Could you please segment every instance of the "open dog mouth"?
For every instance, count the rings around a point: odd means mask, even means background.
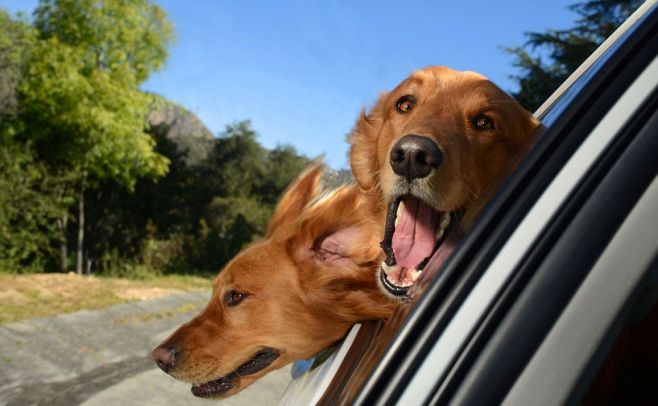
[[[275,360],[279,357],[279,353],[276,349],[270,348],[265,348],[257,353],[249,360],[229,374],[217,379],[205,383],[192,386],[191,390],[193,395],[204,398],[212,398],[223,394],[236,387],[240,377],[256,373],[266,368]]]
[[[448,231],[456,221],[456,214],[449,212],[441,212],[436,210],[428,204],[413,196],[406,196],[388,205],[384,238],[380,245],[387,256],[381,264],[380,277],[383,286],[391,295],[402,298],[406,297],[409,289],[421,275],[426,264],[442,243]]]

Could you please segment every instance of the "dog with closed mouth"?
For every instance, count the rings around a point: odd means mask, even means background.
[[[348,185],[326,193],[320,192],[321,164],[316,163],[300,176],[285,192],[270,221],[266,237],[238,254],[214,279],[211,300],[198,316],[182,326],[153,350],[152,357],[161,369],[174,377],[192,383],[192,394],[205,398],[224,397],[237,393],[270,371],[280,368],[295,360],[308,358],[338,342],[355,322],[389,317],[396,304],[380,291],[372,276],[378,266],[382,254],[376,244],[378,224],[368,221],[369,217],[363,214],[369,200],[357,185]]]
[[[370,207],[374,218],[386,219],[381,246],[386,254],[377,276],[383,290],[397,299],[408,299],[408,291],[421,274],[430,257],[439,250],[448,230],[461,221],[463,227],[470,209],[505,170],[513,158],[529,146],[540,123],[510,96],[480,74],[453,70],[445,67],[429,67],[415,72],[393,90],[382,95],[374,107],[360,117],[350,137],[350,162],[355,180],[374,201]]]

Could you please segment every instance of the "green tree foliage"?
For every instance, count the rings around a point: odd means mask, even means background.
[[[167,174],[159,179],[145,178],[138,180],[133,191],[128,190],[118,181],[111,179],[102,180],[95,189],[87,191],[85,200],[89,202],[88,215],[88,229],[95,231],[89,235],[88,248],[90,256],[98,262],[106,251],[116,249],[120,256],[133,259],[139,257],[143,239],[166,239],[173,235],[186,234],[194,234],[201,213],[204,208],[204,202],[200,199],[196,189],[200,178],[194,169],[185,163],[186,153],[180,150],[176,144],[167,138],[167,126],[159,125],[148,129],[156,141],[156,152],[166,157],[171,162]]]
[[[257,194],[262,197],[264,203],[272,207],[277,203],[279,197],[288,185],[301,171],[306,166],[310,164],[310,160],[301,158],[293,146],[283,145],[276,148],[268,152],[268,158],[265,165],[265,175],[257,188]]]
[[[4,130],[6,136],[9,129],[9,124],[14,122],[18,111],[18,86],[23,75],[27,58],[34,42],[35,38],[35,32],[29,24],[23,19],[16,20],[11,18],[5,11],[0,10],[0,131]]]
[[[119,267],[140,262],[147,263],[167,271],[192,271],[215,272],[247,244],[264,234],[268,220],[280,195],[290,182],[310,161],[287,145],[268,150],[259,143],[257,134],[246,121],[230,125],[213,142],[206,159],[196,164],[190,163],[186,151],[170,139],[168,125],[155,126],[149,130],[156,141],[156,151],[169,159],[171,163],[168,173],[160,180],[140,179],[132,193],[113,180],[103,181],[97,189],[88,191],[86,200],[90,202],[89,228],[96,231],[89,236],[89,255],[99,267]],[[103,260],[109,251],[114,256],[111,261]],[[176,134],[177,141],[184,145],[188,141],[181,141]]]
[[[41,164],[34,161],[29,149],[5,141],[0,143],[0,209],[0,268],[21,271],[39,271],[53,258],[52,242],[56,235],[55,221],[65,212],[67,205],[57,194],[58,184],[63,179],[48,175]]]
[[[203,167],[203,181],[206,197],[210,199],[200,221],[207,227],[203,241],[199,265],[203,269],[214,271],[224,264],[249,242],[265,233],[268,220],[279,197],[291,181],[309,164],[310,160],[302,156],[291,146],[280,146],[272,150],[265,149],[257,140],[257,135],[247,120],[227,126],[225,132],[218,138]]]
[[[36,38],[35,30],[22,18],[13,19],[5,12],[0,10],[0,268],[20,271],[41,269],[52,255],[52,240],[56,237],[55,221],[65,210],[67,201],[55,193],[61,178],[48,175],[44,170],[43,165],[35,161],[29,144],[16,143],[15,137],[23,127],[19,119],[19,85],[25,73],[29,56],[33,49]]]
[[[167,55],[166,48],[171,39],[172,29],[162,10],[146,1],[92,0],[42,0],[35,12],[35,25],[41,37],[22,86],[25,103],[25,121],[30,123],[29,136],[35,140],[42,159],[61,165],[66,164],[94,177],[119,179],[130,188],[140,176],[162,176],[167,169],[167,160],[153,151],[153,139],[144,131],[146,111],[151,98],[137,88],[150,71],[161,66]]]
[[[77,238],[77,270],[83,270],[83,255],[92,261],[91,271],[127,276],[143,275],[144,270],[215,272],[246,244],[263,234],[277,199],[291,180],[310,162],[291,147],[264,148],[248,121],[231,124],[215,139],[193,115],[156,96],[142,93],[137,86],[164,62],[173,31],[162,10],[145,0],[41,0],[34,16],[34,24],[0,11],[0,208],[0,265],[15,271],[53,269],[66,270]],[[168,105],[157,122],[148,117],[161,103]],[[187,117],[185,126],[178,117]],[[146,119],[159,125],[148,126]]]
[[[23,119],[27,126],[25,135],[33,142],[41,158],[56,167],[65,166],[78,172],[81,177],[88,175],[98,179],[107,178],[119,179],[131,189],[139,176],[161,176],[166,170],[168,161],[153,151],[154,140],[144,131],[144,117],[149,98],[135,88],[125,88],[113,81],[112,77],[101,71],[86,73],[79,49],[67,46],[53,38],[39,42],[22,87],[22,97],[24,101]]]
[[[571,5],[569,9],[579,15],[573,28],[562,30],[549,30],[545,32],[529,32],[525,34],[528,39],[525,45],[529,50],[519,47],[506,48],[506,51],[515,57],[513,64],[521,73],[512,77],[518,82],[518,91],[511,93],[524,107],[531,111],[536,110],[565,79],[644,1],[640,0],[591,0]]]
[[[145,0],[126,1],[116,0],[42,0],[34,13],[39,39],[35,45],[20,87],[22,103],[21,118],[25,124],[24,139],[32,143],[38,156],[54,170],[75,174],[75,184],[66,189],[69,194],[75,186],[78,203],[78,238],[77,271],[82,273],[84,230],[84,191],[98,181],[110,178],[131,189],[139,178],[145,176],[158,177],[165,174],[168,164],[167,159],[154,151],[154,140],[145,130],[145,118],[151,98],[138,89],[138,85],[146,79],[151,71],[162,66],[167,55],[167,48],[172,36],[172,27],[161,9]]]
[[[158,6],[147,0],[42,0],[34,13],[36,27],[44,39],[56,38],[62,43],[78,49],[81,53],[81,61],[87,72],[101,71],[111,76],[115,83],[122,83],[127,86],[136,85],[147,79],[149,73],[162,67],[167,57],[167,47],[173,36],[173,28],[164,11]]]
[[[227,126],[224,133],[220,135],[212,149],[204,166],[205,177],[207,178],[208,186],[212,192],[224,196],[245,196],[253,193],[265,175],[266,151],[258,142],[256,133],[252,130],[249,122],[245,121]]]

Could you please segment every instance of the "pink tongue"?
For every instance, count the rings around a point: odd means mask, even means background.
[[[436,237],[435,233],[440,220],[440,213],[428,205],[415,198],[408,198],[404,200],[404,207],[394,233],[392,240],[392,246],[397,264],[405,268],[411,269],[415,269],[424,259],[432,254],[434,248]]]

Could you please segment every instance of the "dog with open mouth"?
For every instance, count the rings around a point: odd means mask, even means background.
[[[397,304],[380,291],[372,275],[378,267],[381,253],[377,245],[377,224],[369,221],[364,212],[368,199],[357,185],[344,186],[330,192],[321,192],[322,165],[316,162],[285,191],[270,221],[265,239],[250,246],[235,257],[213,281],[213,290],[211,300],[198,316],[182,326],[152,351],[153,359],[160,368],[174,377],[191,383],[193,395],[208,398],[231,396],[267,373],[299,359],[307,359],[339,341],[355,322],[389,317]]]
[[[398,299],[408,299],[408,290],[421,275],[429,259],[440,249],[449,230],[459,224],[462,229],[469,210],[504,171],[515,156],[529,147],[540,123],[510,96],[480,74],[453,70],[446,67],[429,67],[415,72],[390,92],[383,94],[371,110],[362,114],[350,136],[350,162],[355,180],[372,199],[371,212],[385,222],[381,246],[385,254],[377,278],[385,292]]]

